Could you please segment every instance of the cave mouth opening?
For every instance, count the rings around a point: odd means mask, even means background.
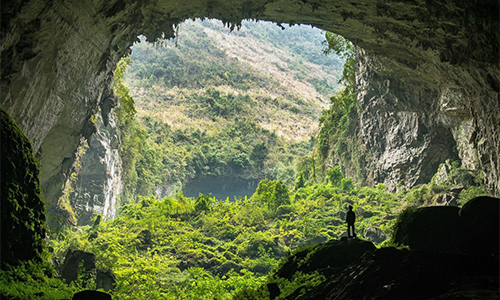
[[[227,27],[217,19],[197,19],[182,22],[176,28],[176,37],[171,39],[160,39],[153,43],[148,42],[140,35],[130,54],[131,61],[124,76],[124,82],[134,100],[139,122],[148,132],[155,147],[170,147],[171,152],[191,153],[195,147],[204,149],[195,151],[196,158],[185,162],[196,166],[184,168],[168,162],[162,167],[177,169],[177,176],[164,175],[154,192],[155,196],[160,199],[182,190],[185,196],[195,197],[200,193],[206,194],[210,193],[217,198],[239,198],[252,195],[261,179],[267,178],[281,180],[290,185],[296,178],[295,164],[301,155],[308,155],[312,149],[322,111],[328,108],[331,96],[344,87],[339,81],[342,75],[344,59],[336,55],[324,55],[327,44],[324,31],[308,25],[282,26],[272,22],[244,20],[236,30]],[[255,151],[262,143],[268,151],[263,158],[256,158]],[[171,161],[175,154],[164,154],[163,161]],[[231,130],[238,132],[232,135],[220,134]],[[250,124],[250,132],[242,133],[245,129]],[[173,143],[166,143],[161,139],[168,139]],[[200,140],[199,134],[205,136],[204,141]],[[222,138],[223,143],[212,140]]]

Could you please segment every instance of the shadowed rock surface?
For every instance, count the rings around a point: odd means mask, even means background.
[[[291,256],[286,261],[272,276],[291,279],[293,274],[297,272],[310,273],[314,271],[318,271],[323,274],[329,274],[342,269],[354,262],[367,252],[373,252],[377,248],[370,242],[357,239],[345,239],[339,240],[331,240],[325,243],[314,246],[298,252]]]
[[[500,242],[500,199],[488,197],[478,197],[469,201],[460,209],[456,207],[425,207],[414,210],[403,212],[397,222],[394,237],[396,243],[408,245],[412,249],[426,250],[453,253],[463,253],[485,255],[498,254]]]
[[[478,197],[467,202],[460,211],[455,207],[428,207],[409,211],[399,218],[394,238],[395,242],[404,243],[410,246],[410,250],[401,250],[391,247],[376,249],[372,243],[355,239],[332,241],[302,250],[287,258],[283,264],[269,277],[267,289],[277,294],[274,282],[279,282],[279,278],[291,279],[297,273],[311,274],[317,271],[325,277],[325,281],[314,287],[306,288],[306,292],[299,288],[285,299],[436,299],[499,299],[499,209],[500,199],[487,197]]]
[[[110,300],[112,299],[111,295],[101,292],[97,291],[85,290],[87,291],[82,291],[77,293],[73,296],[72,300]]]
[[[360,262],[353,264],[342,272],[333,274],[326,282],[311,290],[301,297],[293,295],[285,299],[334,299],[338,300],[345,299],[473,299],[498,299],[499,276],[498,257],[451,254],[427,251],[419,251],[397,250],[393,248],[383,248],[371,253],[367,253]]]
[[[2,109],[0,113],[0,161],[1,178],[0,199],[1,203],[0,210],[0,242],[1,246],[0,257],[2,271],[7,264],[17,265],[18,260],[40,260],[42,255],[45,242],[42,238],[46,236],[45,213],[45,204],[38,178],[39,170],[39,165],[33,155],[29,141],[11,117]]]

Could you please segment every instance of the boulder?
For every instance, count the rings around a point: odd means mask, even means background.
[[[498,254],[500,242],[499,238],[500,232],[499,228],[500,224],[500,199],[489,197],[477,197],[467,202],[462,208],[446,206],[427,207],[405,211],[398,219],[393,239],[396,243],[408,245],[412,250],[425,250],[452,253],[464,253],[477,255],[488,254]]]
[[[61,267],[60,272],[61,277],[68,283],[75,281],[78,277],[78,274],[81,273],[85,274],[84,277],[86,279],[90,278],[95,271],[95,255],[84,251],[78,250],[69,249],[68,253],[66,254],[65,259]]]
[[[485,254],[498,253],[500,242],[499,238],[500,234],[500,199],[489,197],[477,197],[467,202],[462,208],[459,213],[462,224],[461,241],[461,247],[464,252],[476,254]]]
[[[98,270],[96,276],[96,288],[98,289],[102,289],[105,291],[109,291],[113,289],[116,285],[116,280],[115,276],[113,272],[109,270]]]
[[[325,243],[306,248],[297,252],[286,259],[285,263],[274,273],[274,276],[289,279],[291,279],[296,272],[308,273],[318,271],[325,275],[346,267],[357,260],[367,252],[374,252],[376,248],[373,243],[355,238],[351,239],[346,239],[339,240],[331,240]]]
[[[394,248],[381,248],[372,253],[368,253],[355,263],[329,277],[322,283],[315,287],[307,289],[306,294],[299,288],[289,299],[311,300],[315,299],[334,300],[364,299],[379,300],[395,300],[406,299],[417,300],[486,299],[498,299],[498,280],[499,262],[497,257],[482,255],[456,254],[431,251],[418,251],[398,250]]]
[[[455,253],[460,252],[458,242],[460,229],[459,211],[459,207],[443,206],[437,206],[433,207],[425,207],[410,211],[406,211],[398,220],[394,234],[394,242],[407,245],[412,249],[438,251]]]
[[[108,294],[103,292],[89,290],[85,290],[77,293],[73,296],[72,300],[110,300],[112,299],[111,295]]]

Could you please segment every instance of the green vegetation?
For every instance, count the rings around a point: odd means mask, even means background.
[[[15,266],[8,265],[0,274],[0,295],[8,297],[7,299],[17,300],[30,299],[48,300],[63,299],[71,299],[76,292],[82,290],[87,286],[82,286],[81,282],[75,283],[68,285],[58,277],[54,267],[51,263],[46,262],[24,261]]]
[[[308,184],[291,191],[278,181],[263,179],[253,197],[239,199],[233,202],[218,199],[202,194],[195,198],[184,197],[182,193],[159,200],[152,197],[142,197],[138,203],[123,206],[117,218],[94,226],[70,227],[51,240],[54,255],[61,261],[69,248],[88,251],[95,254],[98,268],[112,269],[117,278],[117,288],[111,292],[114,299],[245,299],[249,297],[266,299],[260,287],[266,282],[268,273],[279,265],[281,260],[288,254],[307,250],[310,246],[332,239],[338,239],[345,231],[346,205],[353,205],[357,215],[356,229],[359,237],[371,241],[380,246],[389,245],[393,226],[397,215],[406,208],[421,204],[412,199],[433,200],[420,192],[421,188],[395,194],[386,192],[382,184],[374,188],[356,186],[335,168],[328,172],[330,176],[322,183]],[[53,277],[53,267],[47,264],[27,263],[2,273],[0,292],[15,299],[64,299],[76,291],[94,286],[92,282],[86,284],[79,282],[68,285]],[[290,279],[279,279],[278,283],[284,296],[300,287],[313,286],[321,282],[321,275],[315,274],[298,274]],[[451,180],[440,185],[454,185]],[[460,204],[465,199],[459,198]]]
[[[118,299],[230,299],[240,291],[260,286],[269,272],[285,254],[297,248],[337,238],[344,232],[344,217],[346,204],[354,204],[359,214],[358,230],[360,237],[381,242],[389,237],[392,220],[397,210],[398,198],[380,189],[358,188],[354,187],[346,191],[343,187],[325,183],[307,186],[291,192],[281,182],[267,179],[262,181],[253,196],[232,202],[217,199],[201,194],[196,198],[186,198],[180,193],[174,196],[158,200],[153,197],[143,198],[137,203],[123,206],[117,219],[99,225],[72,228],[63,233],[64,238],[53,242],[54,254],[61,259],[68,248],[88,251],[96,255],[98,267],[112,269],[117,276],[118,286],[112,293]]]
[[[321,34],[308,27],[295,27],[283,31],[276,26],[268,23],[244,22],[242,29],[231,33],[214,20],[184,22],[175,41],[161,41],[154,45],[142,41],[134,45],[131,57],[121,61],[115,70],[114,90],[119,100],[117,112],[121,145],[120,153],[124,166],[124,190],[121,197],[121,203],[134,203],[139,195],[163,197],[179,192],[190,180],[211,177],[231,177],[256,180],[267,178],[280,180],[287,186],[294,182],[296,162],[311,151],[314,142],[311,138],[317,129],[317,121],[327,95],[335,90],[340,74],[341,60],[321,55]]]
[[[339,161],[339,165],[343,170],[350,169],[348,173],[355,174],[359,173],[361,164],[357,149],[357,142],[353,137],[355,134],[354,130],[357,117],[357,108],[356,103],[357,93],[355,89],[355,77],[354,69],[355,57],[354,46],[342,37],[331,33],[326,33],[326,47],[324,51],[325,54],[334,53],[344,58],[345,62],[342,76],[340,80],[346,87],[337,93],[330,98],[331,101],[329,109],[323,111],[320,121],[320,130],[318,136],[318,141],[319,159],[323,162],[320,164],[325,165],[325,161],[334,158],[335,161]],[[353,173],[352,169],[356,170]]]
[[[45,222],[45,204],[39,181],[39,163],[32,153],[31,144],[22,131],[6,111],[3,108],[0,112],[1,168],[1,202],[0,215],[2,224],[1,229],[1,270],[5,268],[6,264],[16,264],[18,260],[30,260],[41,261],[46,255],[44,238],[46,233]]]
[[[478,196],[488,196],[487,190],[483,183],[480,173],[462,167],[458,161],[447,161],[441,164],[437,172],[432,178],[430,183],[413,188],[404,195],[402,205],[409,207],[415,207],[446,204],[451,205],[457,205],[461,206],[471,199]],[[455,198],[457,200],[451,200]]]

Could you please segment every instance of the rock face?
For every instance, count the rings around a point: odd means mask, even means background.
[[[450,126],[460,126],[460,122],[445,126],[441,121],[442,115],[438,98],[439,88],[433,85],[419,83],[417,78],[407,79],[403,81],[397,72],[387,74],[383,73],[384,66],[392,64],[388,60],[368,55],[363,51],[359,52],[357,66],[357,84],[359,91],[357,102],[358,114],[355,139],[360,146],[357,151],[364,157],[362,168],[362,179],[366,184],[374,186],[378,183],[384,183],[389,190],[395,190],[399,182],[409,188],[421,183],[428,183],[437,170],[439,165],[447,159],[459,159],[456,150],[456,142]],[[355,177],[355,170],[349,170],[348,175]]]
[[[89,147],[81,160],[82,167],[78,173],[78,179],[74,187],[74,191],[70,196],[71,205],[75,208],[78,213],[78,225],[86,225],[90,224],[94,213],[99,213],[108,219],[113,219],[116,214],[116,208],[117,198],[121,191],[122,184],[121,171],[121,160],[118,152],[119,140],[116,131],[116,127],[114,119],[114,114],[110,112],[108,125],[103,124],[102,118],[99,115],[96,120],[98,131],[91,136]]]
[[[439,153],[432,149],[447,145],[452,135],[457,144],[458,156],[483,172],[492,194],[499,191],[500,183],[500,149],[499,68],[499,35],[498,0],[476,1],[352,1],[307,0],[292,2],[286,0],[266,1],[216,1],[198,0],[180,3],[168,1],[99,1],[79,0],[39,2],[10,0],[2,4],[1,41],[1,106],[9,112],[25,133],[42,163],[41,182],[45,192],[45,199],[54,205],[61,194],[61,186],[74,159],[74,153],[82,136],[89,137],[95,131],[91,118],[100,107],[105,118],[113,104],[109,86],[114,68],[120,57],[126,54],[138,35],[142,34],[153,40],[163,33],[168,37],[174,34],[174,25],[188,18],[203,17],[217,18],[233,26],[245,18],[253,18],[281,23],[308,24],[337,33],[354,42],[374,63],[366,61],[367,71],[362,78],[371,79],[361,83],[366,89],[360,95],[360,103],[385,108],[378,113],[370,113],[362,107],[360,137],[369,137],[367,144],[382,146],[367,158],[367,166],[380,165],[375,172],[366,174],[367,182],[378,180],[392,184],[401,179],[413,184],[423,180],[441,158],[432,156]],[[379,136],[371,137],[372,130],[386,119],[397,128],[393,131],[386,125],[387,134],[402,135],[403,141],[389,138],[384,142]],[[396,154],[405,156],[422,154],[423,158],[408,170],[404,159],[389,158]],[[404,173],[417,172],[419,176],[406,178]],[[394,177],[386,176],[391,170],[397,173]],[[440,118],[439,124],[429,119]]]
[[[330,277],[322,284],[308,291],[303,296],[293,295],[285,299],[323,299],[327,300],[360,299],[392,300],[401,299],[436,299],[498,299],[498,271],[498,257],[486,256],[474,256],[455,254],[445,254],[437,252],[403,251],[392,248],[377,249],[373,254],[367,254],[357,263]]]
[[[0,231],[1,250],[0,252],[1,262],[0,266],[2,270],[7,263],[13,265],[17,264],[19,260],[40,260],[42,255],[45,241],[46,227],[45,204],[38,178],[39,166],[33,155],[29,141],[9,115],[2,109],[0,113],[0,157],[1,161],[0,216],[1,220]]]

